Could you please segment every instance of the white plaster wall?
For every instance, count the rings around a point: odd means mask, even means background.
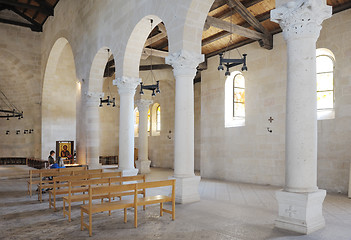
[[[281,33],[274,36],[274,49],[270,51],[261,48],[255,43],[239,48],[240,52],[249,54],[247,62],[249,71],[243,73],[246,80],[246,123],[244,127],[224,128],[224,86],[225,80],[224,73],[217,71],[218,61],[218,56],[210,58],[208,62],[208,70],[202,72],[201,93],[201,175],[205,177],[244,182],[284,186],[285,162],[285,105],[286,83],[286,45]],[[350,162],[350,145],[351,117],[351,93],[350,89],[351,71],[349,67],[350,63],[351,44],[349,40],[351,35],[351,30],[348,26],[351,22],[351,9],[333,16],[324,22],[320,38],[317,43],[317,47],[329,48],[335,55],[336,59],[335,78],[335,120],[318,120],[318,187],[332,191],[347,192],[348,187]],[[272,123],[267,122],[270,115],[275,119]],[[231,55],[239,57],[235,49]],[[267,127],[271,128],[273,132],[269,134]],[[235,68],[231,70],[240,70],[240,68]]]
[[[40,49],[41,43],[40,34],[32,32],[28,29],[4,24],[0,24],[0,88],[15,106],[24,111],[24,118],[20,120],[13,118],[7,121],[6,119],[0,119],[0,157],[40,157],[40,131],[41,127],[40,120]],[[23,134],[24,129],[34,129],[33,134]],[[21,131],[19,135],[14,134],[17,129]],[[10,135],[5,134],[6,130],[10,130]]]
[[[108,106],[105,104],[99,109],[100,119],[100,156],[114,156],[118,155],[119,137],[118,139],[119,125],[119,96],[117,86],[113,85],[112,82],[113,78],[112,77],[108,78],[103,78],[103,86],[104,100],[108,95],[111,98],[115,98],[116,107]]]
[[[198,83],[194,84],[194,149],[194,168],[196,171],[200,171],[201,161],[201,83]]]
[[[57,66],[46,66],[49,68],[53,68],[53,74],[47,74],[45,80],[43,91],[42,108],[42,159],[46,159],[48,156],[50,151],[56,149],[56,141],[61,141],[68,140],[76,142],[76,102],[77,80],[75,76],[75,66],[71,48],[69,44],[66,44],[62,50],[61,54],[58,57]]]

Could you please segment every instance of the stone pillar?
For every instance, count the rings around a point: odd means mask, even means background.
[[[123,172],[123,176],[128,176],[137,175],[138,171],[134,166],[134,97],[136,88],[142,79],[130,77],[121,77],[113,81],[113,85],[117,85],[120,98],[120,115],[119,138],[119,170]]]
[[[200,180],[200,176],[195,176],[194,171],[194,99],[193,82],[196,72],[196,68],[204,59],[203,55],[196,53],[189,52],[185,50],[181,50],[180,52],[174,53],[166,58],[166,63],[172,65],[175,78],[175,125],[174,136],[175,148],[174,153],[175,157],[174,162],[174,176],[176,179],[176,201],[180,203],[185,203],[198,201],[200,200],[198,188]]]
[[[149,107],[153,102],[154,101],[150,100],[141,99],[136,102],[139,112],[139,140],[138,157],[138,161],[136,161],[136,165],[139,170],[139,173],[143,174],[151,172],[150,171],[150,166],[151,162],[148,158],[148,130],[147,132],[148,126],[148,113]]]
[[[86,162],[90,169],[96,169],[101,168],[101,164],[99,164],[99,158],[100,150],[99,152],[100,140],[100,128],[99,107],[99,103],[100,97],[104,97],[104,94],[99,92],[86,92],[86,112],[85,116],[86,116],[85,122],[86,126]]]
[[[330,7],[326,5],[326,0],[302,0],[298,1],[291,1],[271,11],[271,21],[279,23],[283,31],[283,36],[287,43],[287,87],[286,110],[286,147],[285,186],[284,190],[276,192],[279,208],[279,216],[276,222],[276,227],[306,234],[324,227],[325,221],[322,212],[322,204],[326,194],[326,190],[318,190],[317,183],[317,112],[316,79],[316,42],[319,36],[322,21],[330,17],[332,12]]]

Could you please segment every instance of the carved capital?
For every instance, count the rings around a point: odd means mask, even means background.
[[[326,19],[331,17],[332,13],[332,7],[327,5],[325,0],[299,0],[295,1],[291,1],[271,11],[271,21],[278,23],[282,29],[285,40],[307,37],[313,37],[317,40],[319,36],[321,28],[322,28],[321,23]]]
[[[149,108],[149,106],[154,102],[151,100],[142,99],[138,100],[135,102],[138,108],[139,112],[143,112],[143,111],[147,112]]]
[[[190,52],[186,50],[182,49],[181,51],[174,53],[173,53],[166,57],[165,62],[166,60],[166,64],[172,65],[175,76],[184,74],[185,75],[195,75],[196,73],[196,68],[198,64],[204,61],[204,55],[193,52]]]
[[[140,78],[122,76],[118,78],[113,81],[113,84],[117,86],[119,94],[127,93],[131,94],[135,94],[136,87],[140,84],[141,80]]]

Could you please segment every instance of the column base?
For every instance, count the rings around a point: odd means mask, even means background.
[[[139,160],[137,161],[136,162],[136,166],[138,170],[139,168],[139,173],[143,174],[150,173],[150,167],[151,161],[149,160]]]
[[[176,190],[175,194],[175,198],[176,202],[182,204],[195,202],[200,201],[199,189],[199,185],[201,178],[200,176],[195,176],[191,177],[181,177],[183,178],[177,177],[171,177],[172,179],[176,178],[176,183],[175,190]]]
[[[279,208],[279,213],[278,218],[275,222],[275,227],[282,229],[293,231],[298,233],[307,234],[311,233],[324,227],[326,223],[322,214],[322,205],[326,195],[326,191],[319,189],[318,191],[309,193],[297,193],[287,192],[282,190],[276,192],[276,198],[278,202]]]
[[[138,169],[117,169],[118,172],[122,172],[122,177],[129,176],[136,176],[138,173]]]

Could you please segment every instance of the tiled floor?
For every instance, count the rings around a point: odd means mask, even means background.
[[[299,235],[274,228],[274,220],[277,214],[277,204],[273,194],[278,188],[270,186],[264,186],[251,184],[235,183],[204,179],[201,180],[200,187],[201,202],[181,205],[176,204],[176,220],[172,222],[169,214],[159,217],[159,206],[149,206],[145,212],[140,209],[138,213],[138,220],[139,224],[137,230],[133,226],[133,210],[128,210],[128,223],[123,224],[123,211],[114,211],[110,217],[105,213],[98,213],[93,216],[93,237],[89,238],[86,230],[80,232],[80,213],[79,202],[73,208],[72,223],[63,218],[62,209],[62,201],[58,202],[59,207],[57,213],[48,208],[47,194],[44,195],[45,202],[39,203],[34,195],[31,199],[26,193],[26,177],[28,173],[26,166],[0,166],[0,239],[135,239],[164,239],[168,240],[177,239],[246,239],[305,240],[309,239],[318,240],[351,240],[351,200],[343,195],[328,195],[324,203],[324,214],[327,224],[325,228],[309,235]],[[147,176],[148,180],[165,179],[172,175],[172,171],[161,169],[152,169],[152,173]],[[169,189],[163,188],[162,192],[167,193]]]

